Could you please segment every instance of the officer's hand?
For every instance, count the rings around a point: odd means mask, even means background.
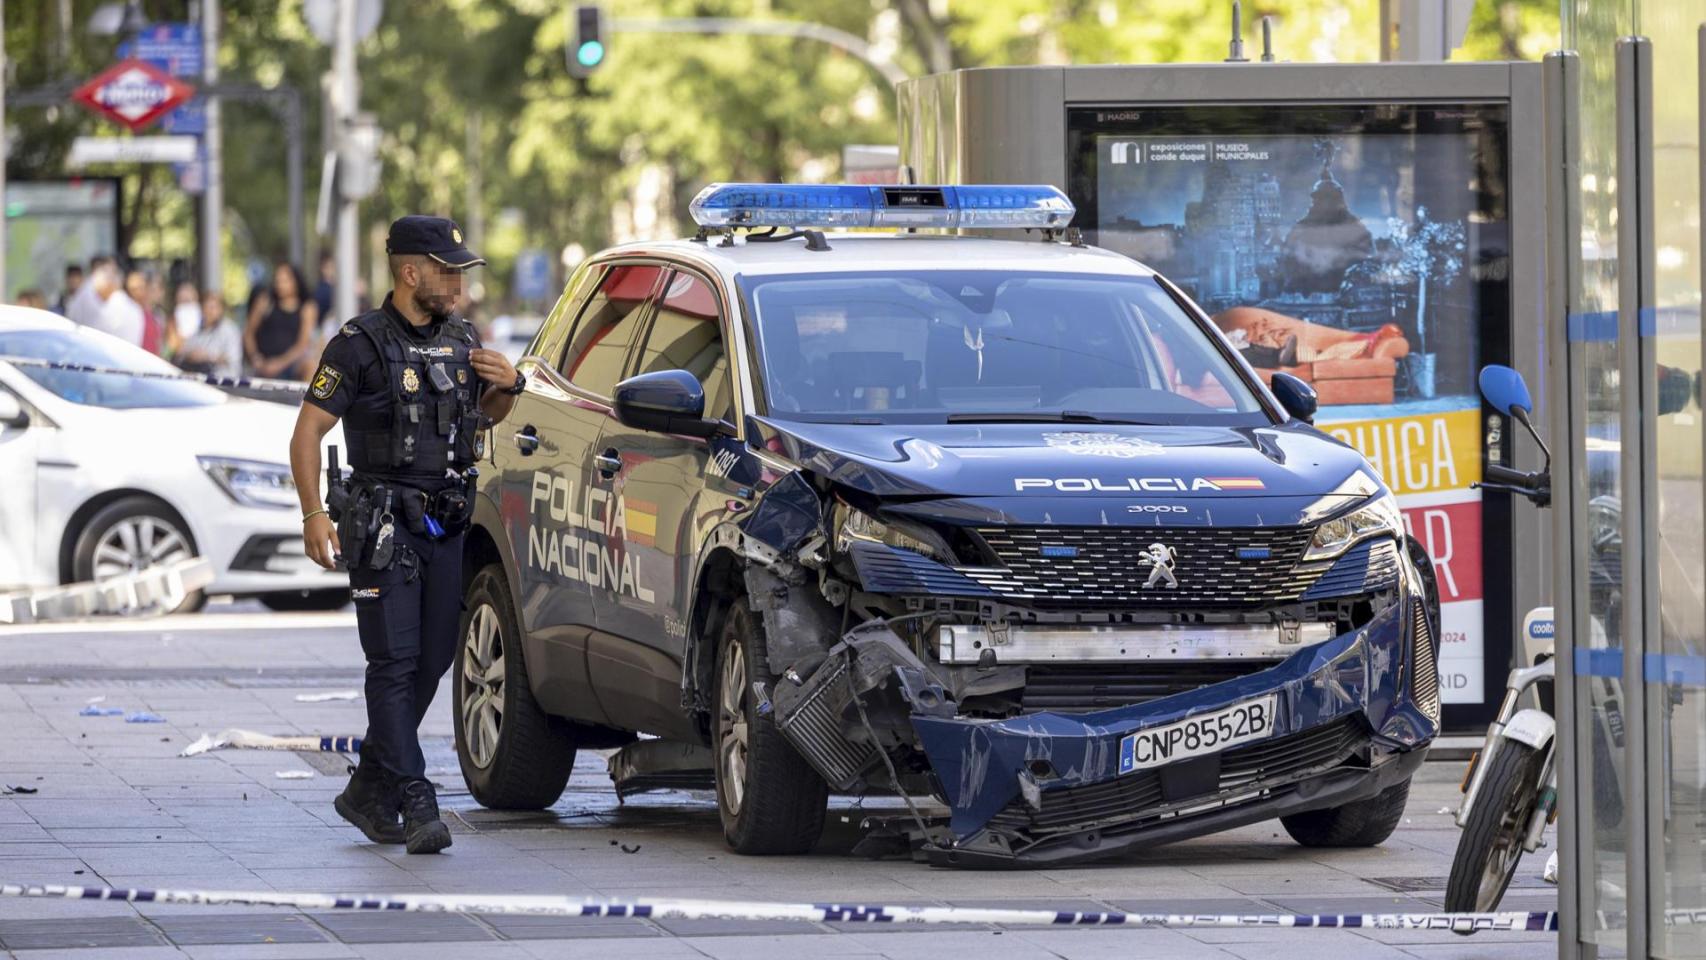
[[[342,552],[334,524],[326,514],[320,513],[307,520],[304,524],[304,542],[306,555],[316,563],[326,569],[335,569],[335,555]]]
[[[478,347],[470,352],[470,362],[479,376],[489,384],[501,388],[511,387],[516,379],[517,371],[505,355],[497,351]]]

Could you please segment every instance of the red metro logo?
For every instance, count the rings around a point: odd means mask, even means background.
[[[194,94],[194,89],[172,77],[154,65],[141,60],[129,59],[115,64],[74,91],[73,98],[105,116],[135,131],[146,127],[174,109]]]

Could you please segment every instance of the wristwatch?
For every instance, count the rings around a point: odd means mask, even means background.
[[[518,370],[514,384],[510,387],[506,388],[501,392],[513,396],[518,396],[525,391],[527,383],[526,375]]]

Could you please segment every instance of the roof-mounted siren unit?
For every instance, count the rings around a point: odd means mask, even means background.
[[[1073,203],[1058,189],[1047,185],[903,186],[881,185],[798,185],[716,182],[704,188],[689,205],[692,218],[701,228],[716,229],[784,227],[869,228],[997,228],[1065,230],[1075,214]]]

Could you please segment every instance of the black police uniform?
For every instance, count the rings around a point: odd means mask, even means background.
[[[358,769],[347,795],[383,785],[383,826],[370,838],[397,843],[396,808],[403,805],[410,851],[418,853],[411,813],[429,816],[442,843],[424,843],[432,851],[450,843],[435,807],[413,809],[410,790],[418,783],[431,798],[417,732],[442,676],[454,659],[460,610],[462,541],[472,514],[473,481],[485,424],[478,405],[487,386],[470,364],[470,351],[481,346],[473,327],[457,317],[436,317],[417,327],[399,312],[389,293],[380,308],[352,319],[326,347],[305,400],[341,419],[353,477],[327,498],[351,584],[361,642],[367,661],[365,689],[369,725]],[[394,223],[388,248],[394,253],[425,252],[455,267],[484,263],[460,247],[460,234],[449,221],[411,216]],[[428,221],[424,240],[410,221]]]

